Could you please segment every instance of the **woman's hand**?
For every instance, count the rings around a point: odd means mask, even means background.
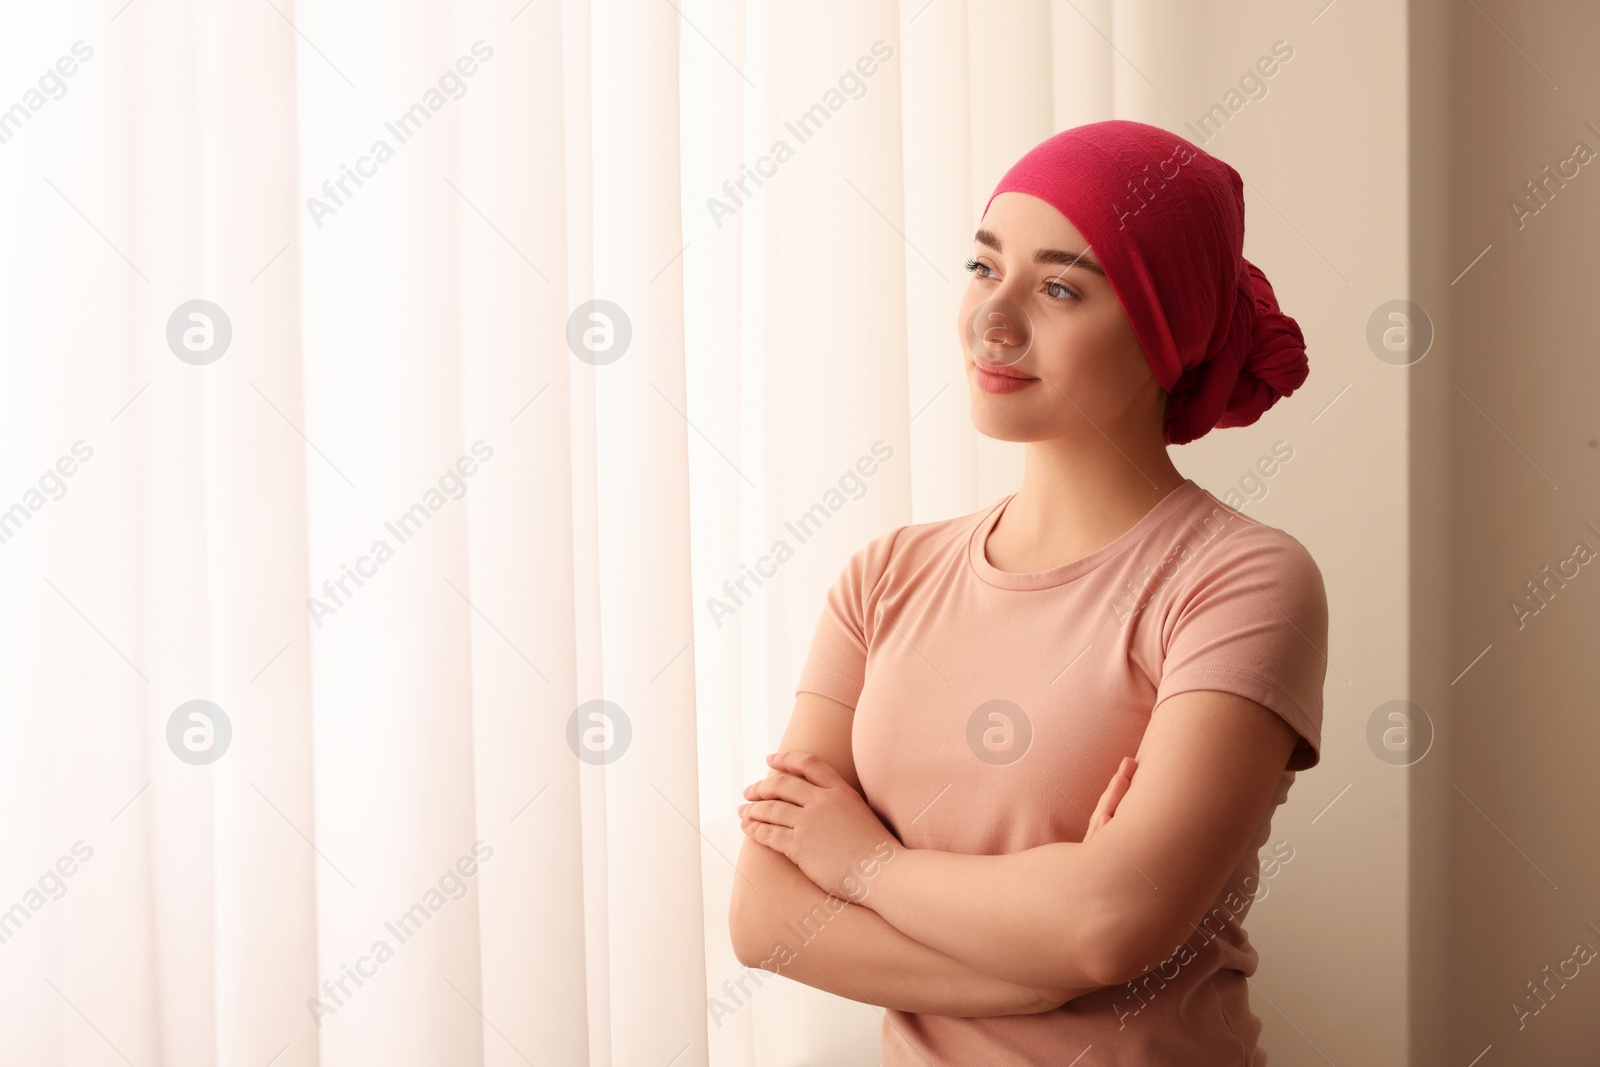
[[[745,788],[744,795],[750,802],[739,807],[742,831],[761,844],[782,853],[823,890],[856,903],[866,895],[866,884],[881,863],[891,862],[900,845],[857,791],[825,760],[813,754],[795,751],[772,754],[766,760],[777,774]]]

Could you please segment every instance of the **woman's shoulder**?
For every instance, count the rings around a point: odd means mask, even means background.
[[[1248,514],[1201,487],[1190,514],[1186,517],[1189,524],[1202,534],[1210,534],[1212,539],[1228,546],[1231,550],[1301,557],[1315,565],[1308,547],[1292,533]]]
[[[1309,548],[1295,534],[1236,509],[1202,488],[1192,509],[1182,518],[1189,530],[1184,540],[1192,542],[1179,570],[1187,572],[1179,585],[1195,592],[1223,585],[1245,584],[1266,594],[1270,589],[1294,588],[1320,593],[1324,590],[1324,578]]]

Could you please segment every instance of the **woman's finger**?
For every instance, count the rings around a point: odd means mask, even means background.
[[[771,800],[762,800],[740,805],[739,812],[741,819],[753,820],[779,826],[794,828],[798,811],[795,806],[781,801]]]
[[[775,768],[767,778],[753,784],[744,791],[746,800],[781,800],[801,807],[814,796],[819,787],[794,773]]]
[[[741,827],[744,833],[757,842],[782,854],[793,862],[793,833],[792,829],[758,821],[746,820]]]
[[[1137,766],[1137,761],[1132,757],[1124,757],[1106,789],[1102,794],[1089,823],[1088,833],[1092,834],[1110,820],[1122,798],[1131,784],[1131,777]]]
[[[831,763],[812,753],[796,750],[772,753],[767,758],[767,764],[775,769],[792,773],[819,787],[833,787],[847,783]]]

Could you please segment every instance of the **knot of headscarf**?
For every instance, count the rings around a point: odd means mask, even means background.
[[[1282,313],[1267,277],[1242,255],[1244,224],[1243,182],[1233,167],[1167,130],[1128,120],[1108,120],[1064,130],[1034,147],[1006,172],[990,196],[1016,190],[1050,203],[1085,237],[1129,319],[1155,377],[1168,396],[1164,432],[1167,444],[1184,444],[1215,428],[1250,425],[1280,398],[1293,392],[1309,375],[1304,340],[1296,320]]]

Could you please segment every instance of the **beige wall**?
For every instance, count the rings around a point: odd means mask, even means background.
[[[1394,369],[1406,376],[1408,441],[1406,445],[1408,552],[1408,695],[1432,724],[1426,750],[1410,764],[1406,793],[1406,959],[1406,1062],[1423,1067],[1463,1064],[1473,1057],[1451,1057],[1450,968],[1451,936],[1450,823],[1454,790],[1450,788],[1452,682],[1467,662],[1456,658],[1451,640],[1451,562],[1450,493],[1456,471],[1451,461],[1450,416],[1456,394],[1450,385],[1454,335],[1448,308],[1451,278],[1458,276],[1450,234],[1451,176],[1450,133],[1451,92],[1450,5],[1446,0],[1413,0],[1408,18],[1408,74],[1406,80],[1408,235],[1406,297],[1423,308],[1428,322],[1411,337],[1410,365]]]
[[[1600,553],[1600,490],[1600,373],[1594,332],[1600,207],[1600,70],[1595,61],[1600,15],[1596,4],[1568,1],[1536,4],[1452,5],[1449,187],[1452,276],[1490,247],[1447,297],[1455,339],[1447,415],[1450,436],[1452,621],[1449,652],[1456,671],[1493,646],[1453,689],[1450,779],[1451,1062],[1465,1064],[1492,1042],[1483,1062],[1558,1066],[1600,1063],[1600,957],[1563,985],[1551,978],[1545,1006],[1519,1024],[1510,1004],[1518,998],[1539,1007],[1524,985],[1555,973],[1580,941],[1600,952],[1600,866],[1595,827],[1600,818],[1594,763],[1600,724],[1594,697],[1600,686],[1600,560],[1581,567],[1563,587],[1550,580],[1547,604],[1519,625],[1509,605],[1532,582],[1558,569],[1580,541]],[[1551,180],[1545,206],[1519,223],[1509,205],[1529,182],[1557,169],[1581,140],[1593,158],[1562,186]]]
[[[1481,1045],[1468,1056],[1453,1055],[1449,982],[1453,938],[1448,829],[1458,797],[1450,784],[1453,680],[1465,685],[1473,672],[1461,673],[1472,657],[1458,658],[1451,639],[1454,598],[1450,572],[1456,550],[1450,518],[1450,493],[1458,471],[1452,460],[1448,421],[1459,396],[1451,386],[1455,332],[1447,311],[1452,281],[1461,271],[1451,236],[1451,7],[1447,0],[1412,0],[1408,31],[1408,298],[1420,305],[1428,321],[1414,332],[1408,357],[1418,361],[1397,370],[1407,377],[1408,469],[1408,697],[1421,706],[1433,728],[1427,749],[1410,766],[1406,802],[1408,817],[1407,930],[1407,1062],[1423,1067],[1465,1064],[1483,1050]]]

